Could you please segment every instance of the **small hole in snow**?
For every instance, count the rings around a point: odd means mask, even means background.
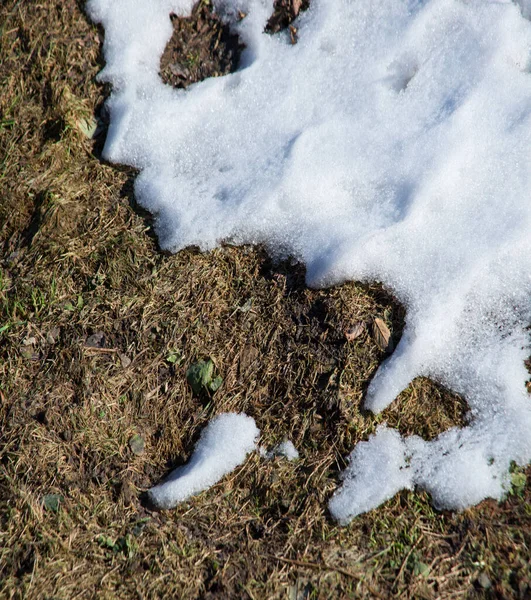
[[[406,90],[410,83],[417,73],[419,68],[418,64],[415,58],[408,55],[404,55],[399,59],[390,64],[388,68],[388,75],[387,80],[389,85],[394,91],[398,93]]]

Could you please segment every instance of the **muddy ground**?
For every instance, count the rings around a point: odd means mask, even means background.
[[[36,3],[7,0],[0,8],[0,506],[0,598],[288,598],[529,598],[531,594],[531,490],[524,471],[514,470],[515,490],[504,502],[487,501],[462,513],[436,512],[423,492],[402,492],[377,509],[339,528],[325,509],[350,449],[382,423],[429,438],[466,419],[466,405],[460,398],[426,380],[417,380],[380,416],[362,411],[363,394],[387,350],[371,329],[376,318],[384,321],[395,344],[400,338],[405,312],[381,286],[352,283],[324,291],[305,288],[303,267],[290,261],[274,264],[260,248],[226,246],[204,255],[192,248],[171,257],[159,251],[149,217],[135,205],[132,189],[135,172],[100,160],[107,125],[103,102],[108,90],[93,79],[102,66],[101,45],[103,32],[87,21],[81,0],[46,0]],[[143,502],[143,492],[188,458],[202,429],[212,416],[225,411],[244,411],[255,418],[266,447],[289,437],[302,455],[297,462],[255,456],[217,485],[170,512],[151,512]],[[240,45],[203,0],[189,20],[172,17],[175,33],[161,61],[161,76],[167,84],[185,87],[206,76],[220,76],[237,66]],[[185,378],[188,366],[210,357],[223,381],[218,392],[194,395]],[[296,13],[308,4],[282,0],[268,24],[272,36],[285,27],[296,44]],[[349,342],[346,332],[363,323],[362,334]]]

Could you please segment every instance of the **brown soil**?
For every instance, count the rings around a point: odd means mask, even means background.
[[[265,31],[269,33],[276,33],[289,27],[294,20],[298,17],[301,11],[307,10],[310,4],[310,0],[275,0],[273,12],[266,26]],[[295,32],[292,27],[292,42],[296,42]]]
[[[242,47],[239,42],[237,35],[231,33],[229,27],[213,12],[211,3],[204,0],[196,4],[189,18],[179,18],[175,15],[171,15],[174,32],[161,58],[160,73],[164,82],[178,88],[185,88],[192,83],[211,77],[222,76],[236,69]]]

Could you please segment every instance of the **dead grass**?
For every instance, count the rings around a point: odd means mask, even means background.
[[[460,514],[436,513],[426,494],[405,492],[343,529],[336,526],[325,509],[348,452],[384,419],[404,432],[431,437],[464,419],[462,400],[424,380],[417,381],[380,417],[360,411],[365,386],[384,356],[369,334],[347,343],[343,332],[351,325],[380,315],[399,339],[404,312],[381,287],[351,284],[325,291],[306,290],[301,266],[272,264],[259,249],[226,247],[204,255],[190,249],[170,257],[158,252],[147,217],[133,207],[131,171],[109,166],[97,159],[104,135],[91,142],[81,130],[100,109],[105,91],[93,82],[100,65],[100,35],[74,0],[45,0],[37,4],[7,0],[0,9],[0,248],[0,598],[372,598],[528,598],[531,591],[531,489],[525,486],[501,504],[489,501]],[[199,432],[213,415],[228,410],[245,411],[256,419],[266,446],[289,436],[302,454],[298,463],[253,458],[213,488],[170,512],[150,513],[141,503],[141,493],[189,456]],[[211,357],[225,382],[212,398],[195,398],[185,380],[186,367],[204,357]],[[135,455],[129,444],[135,434],[145,439],[145,451]]]

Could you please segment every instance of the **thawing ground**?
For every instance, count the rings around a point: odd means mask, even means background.
[[[292,46],[289,33],[273,36],[263,33],[273,3],[260,0],[227,0],[213,3],[246,45],[237,72],[193,85],[187,91],[171,89],[159,79],[159,59],[172,32],[170,13],[189,14],[191,0],[89,0],[89,13],[105,27],[105,67],[100,77],[114,86],[107,104],[112,119],[103,155],[109,160],[139,168],[135,189],[138,202],[155,215],[161,247],[174,251],[195,244],[206,250],[224,242],[265,244],[274,256],[292,255],[306,265],[309,286],[330,286],[349,280],[382,281],[408,309],[405,331],[396,351],[379,370],[369,387],[365,406],[375,412],[383,410],[417,376],[427,376],[465,397],[470,408],[468,427],[449,429],[430,443],[383,427],[353,450],[343,484],[330,501],[331,512],[341,523],[379,504],[401,489],[418,486],[430,491],[436,506],[459,509],[489,497],[500,498],[508,491],[510,463],[527,464],[531,459],[531,404],[525,386],[531,315],[531,152],[531,8],[529,0],[488,2],[481,0],[315,0],[297,21],[298,43]]]

